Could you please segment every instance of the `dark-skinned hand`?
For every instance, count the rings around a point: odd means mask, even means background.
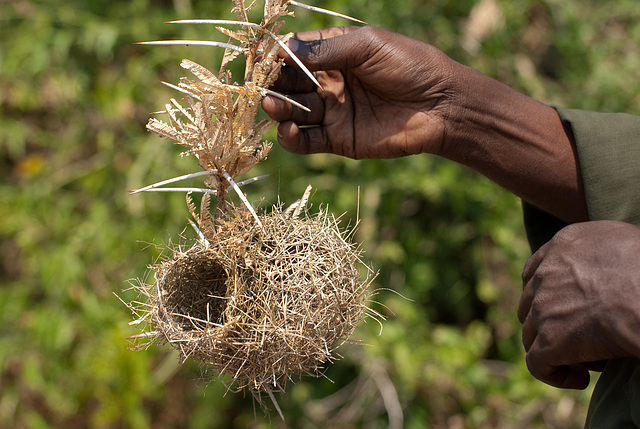
[[[333,153],[357,159],[368,158],[391,158],[425,152],[438,153],[444,139],[445,121],[451,102],[452,89],[451,68],[456,63],[436,48],[426,43],[382,29],[371,27],[343,27],[299,33],[288,44],[294,52],[315,75],[323,89],[316,88],[310,79],[283,53],[287,64],[273,89],[286,94],[311,109],[311,114],[286,102],[270,96],[263,99],[262,108],[274,119],[281,123],[278,129],[279,142],[285,149],[298,154],[319,153]]]
[[[518,310],[518,318],[523,324],[523,343],[527,353],[526,360],[529,370],[536,378],[555,387],[582,389],[587,387],[590,378],[589,369],[602,369],[602,363],[610,359],[626,357],[640,357],[640,227],[628,223],[609,221],[595,221],[570,225],[562,230],[530,258],[523,271],[523,291]]]

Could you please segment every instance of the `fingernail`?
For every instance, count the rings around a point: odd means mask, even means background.
[[[297,39],[291,38],[290,38],[287,43],[288,46],[291,51],[295,53],[298,50],[299,46],[299,42]]]

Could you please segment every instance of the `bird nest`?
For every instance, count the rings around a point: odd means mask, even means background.
[[[305,213],[299,218],[277,208],[271,212],[260,216],[261,228],[246,210],[227,220],[216,219],[213,230],[190,247],[177,247],[170,258],[155,266],[155,283],[139,287],[146,300],[135,312],[151,325],[151,331],[136,337],[151,337],[168,343],[179,351],[181,359],[193,358],[221,375],[228,374],[232,380],[228,387],[248,388],[255,392],[283,390],[288,380],[305,375],[321,376],[323,364],[334,359],[333,351],[346,341],[365,313],[366,291],[372,277],[368,267],[364,275],[367,281],[361,282],[359,268],[365,266],[360,262],[358,249],[345,239],[334,218],[323,212],[313,217]]]

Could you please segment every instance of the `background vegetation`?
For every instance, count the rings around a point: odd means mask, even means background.
[[[230,16],[231,2],[207,0],[1,0],[0,15],[0,427],[27,428],[180,428],[285,428],[274,412],[265,415],[248,395],[228,393],[220,382],[203,377],[195,364],[178,365],[175,354],[162,346],[136,352],[128,349],[130,313],[112,292],[129,299],[127,279],[146,276],[146,266],[159,256],[158,245],[178,239],[187,219],[183,196],[158,194],[127,197],[127,190],[197,169],[194,159],[177,157],[180,149],[144,131],[149,112],[160,109],[173,93],[157,80],[175,82],[186,73],[178,65],[183,56],[213,67],[219,63],[211,48],[139,47],[131,42],[165,38],[211,38],[212,28],[163,25],[168,19]],[[525,369],[515,311],[520,289],[519,273],[528,256],[517,199],[470,171],[429,155],[385,161],[356,162],[328,156],[295,157],[277,147],[258,173],[275,173],[271,178],[246,190],[252,199],[265,205],[298,198],[310,182],[317,191],[311,200],[355,220],[358,201],[361,224],[357,235],[371,264],[381,272],[373,287],[396,290],[408,299],[383,290],[377,296],[388,319],[380,336],[378,325],[370,321],[355,333],[366,345],[341,348],[344,359],[326,369],[327,379],[303,379],[277,398],[293,428],[426,428],[580,428],[590,392],[557,391],[534,380]],[[635,0],[501,0],[480,2],[472,0],[316,0],[315,5],[336,10],[435,44],[449,55],[547,103],[583,109],[640,113],[640,11]],[[286,27],[292,32],[345,22],[301,11]]]

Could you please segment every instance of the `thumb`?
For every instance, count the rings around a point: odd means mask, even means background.
[[[293,53],[310,71],[335,70],[357,66],[371,57],[371,50],[366,48],[371,45],[373,41],[377,39],[373,33],[382,30],[371,27],[335,27],[327,29],[298,33],[288,41],[287,45]],[[295,65],[294,60],[285,54],[285,62],[289,65]]]
[[[573,389],[582,390],[589,386],[590,376],[588,369],[579,364],[568,365],[559,367],[545,378],[540,380],[552,386],[565,389]]]

